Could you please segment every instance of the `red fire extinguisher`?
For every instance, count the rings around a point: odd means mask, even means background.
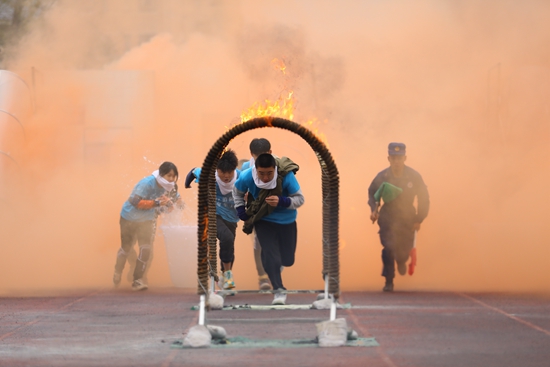
[[[410,254],[411,262],[409,263],[409,267],[408,271],[409,275],[413,275],[417,261],[416,246],[416,241],[417,231],[415,231],[414,236],[413,248],[411,249]]]

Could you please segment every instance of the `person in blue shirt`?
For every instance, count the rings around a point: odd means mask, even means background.
[[[232,270],[235,259],[235,254],[234,245],[235,241],[237,224],[239,220],[234,205],[232,193],[234,184],[240,175],[240,170],[237,169],[238,161],[237,157],[233,150],[227,149],[220,158],[218,162],[215,174],[216,182],[216,213],[217,237],[219,241],[219,255],[221,263],[222,276],[219,285],[221,289],[226,290],[235,288],[235,284]],[[198,182],[202,168],[198,167],[191,170],[186,177],[185,187],[190,189],[192,180]]]
[[[261,246],[255,231],[252,233],[253,239],[253,245],[254,257],[258,278],[259,290],[271,290],[271,285],[268,276],[263,267],[261,257]],[[255,160],[260,154],[267,153],[271,154],[272,152],[270,142],[264,138],[254,138],[250,143],[249,147],[251,156],[250,160],[243,163],[241,167],[242,171],[249,169],[251,164],[253,165]]]
[[[286,157],[276,159],[270,154],[260,154],[251,168],[243,172],[235,183],[233,194],[235,205],[239,218],[244,221],[243,232],[250,234],[253,227],[261,245],[261,257],[263,266],[268,275],[275,293],[272,305],[284,305],[286,301],[286,289],[283,284],[281,273],[281,266],[288,267],[294,265],[297,240],[297,209],[304,204],[304,198],[300,186],[295,176],[298,166]],[[245,199],[245,193],[248,193],[247,203]]]
[[[395,276],[395,263],[397,263],[399,275],[405,275],[407,269],[406,264],[415,242],[416,231],[420,229],[421,224],[428,214],[430,202],[427,188],[420,174],[413,169],[405,165],[406,157],[406,144],[391,142],[388,147],[388,159],[390,166],[377,174],[370,185],[368,191],[369,198],[368,203],[371,209],[370,219],[374,223],[378,220],[380,241],[383,247],[382,254],[383,269],[382,276],[386,279],[383,291],[392,292],[394,287],[393,280]],[[376,199],[376,193],[384,183],[390,184],[396,195],[384,202],[380,209],[380,199]],[[415,209],[414,202],[417,198],[417,206]]]
[[[248,169],[255,164],[254,162],[260,154],[269,153],[267,154],[272,154],[271,145],[267,139],[263,138],[254,138],[250,143],[249,147],[251,156],[251,159],[248,161],[243,163],[241,167],[241,171]]]
[[[145,290],[149,287],[142,277],[150,261],[156,228],[156,222],[159,211],[171,211],[175,205],[182,207],[183,203],[177,190],[178,171],[176,165],[170,162],[164,162],[150,175],[139,181],[134,188],[130,196],[123,205],[120,216],[121,246],[117,253],[113,282],[116,287],[120,284],[122,273],[129,254],[137,240],[139,248],[139,253],[134,270],[132,288],[134,290]]]

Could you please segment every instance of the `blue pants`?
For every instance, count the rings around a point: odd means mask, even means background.
[[[234,252],[234,246],[236,233],[237,223],[235,222],[229,222],[225,220],[220,216],[216,216],[217,222],[217,237],[219,241],[219,256],[222,263],[220,267],[223,271],[230,269],[224,269],[223,263],[229,263],[233,264],[235,259]]]
[[[380,227],[379,233],[382,246],[383,246],[382,255],[383,268],[382,275],[387,281],[391,281],[395,276],[395,263],[406,263],[409,257],[411,251],[414,245],[414,230],[412,221],[401,218],[380,218],[378,222]]]
[[[281,224],[260,220],[254,224],[256,233],[261,246],[261,257],[263,266],[269,278],[274,290],[281,289],[285,290],[282,280],[281,273],[281,266],[288,267],[294,265],[297,240],[297,229],[296,222],[288,224]]]

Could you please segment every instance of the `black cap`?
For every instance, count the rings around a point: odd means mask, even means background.
[[[391,142],[388,147],[388,154],[391,155],[406,155],[406,145],[403,143],[395,142]]]

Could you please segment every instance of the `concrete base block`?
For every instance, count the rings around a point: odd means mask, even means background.
[[[223,327],[219,326],[211,325],[207,325],[207,327],[212,337],[212,339],[217,340],[222,340],[226,339],[227,335],[226,331]]]
[[[191,328],[183,340],[183,346],[189,346],[194,348],[209,347],[212,339],[211,333],[207,327],[203,325],[196,325]]]
[[[329,298],[330,299],[324,299],[318,300],[313,302],[312,307],[312,308],[317,309],[323,310],[330,309],[333,301]],[[336,307],[337,309],[341,309],[343,308],[340,304],[336,303]]]
[[[358,333],[354,330],[349,328],[347,336],[347,340],[358,340]]]
[[[224,302],[224,298],[223,297],[219,295],[214,293],[210,293],[209,295],[208,302],[209,305],[211,310],[219,310],[223,309]]]
[[[317,331],[317,335],[318,343],[320,347],[335,347],[342,346],[346,345],[348,334],[347,321],[343,318],[339,318],[332,321],[326,321],[316,324]]]

